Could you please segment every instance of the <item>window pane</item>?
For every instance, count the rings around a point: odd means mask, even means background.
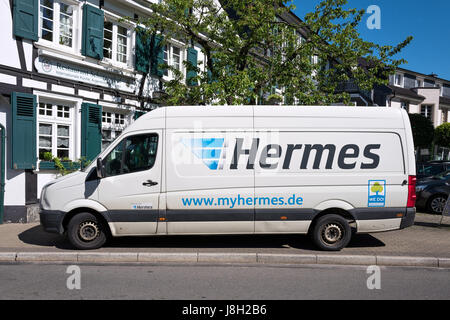
[[[63,3],[60,3],[60,29],[59,44],[67,46],[72,47],[72,28],[73,22],[72,18],[73,10],[72,6],[67,5]]]
[[[41,5],[49,8],[53,8],[53,2],[55,1],[51,0],[41,0]]]
[[[66,118],[70,118],[70,107],[66,106],[58,105],[57,108],[57,117]]]
[[[57,153],[57,157],[60,158],[68,158],[69,156],[69,152],[68,150],[64,150],[58,149]]]
[[[104,151],[111,143],[110,141],[102,141],[102,149],[100,150]]]
[[[124,115],[122,114],[117,114],[116,112],[115,117],[115,124],[124,124]]]
[[[123,152],[124,140],[122,140],[106,157],[103,161],[104,166],[105,170],[106,176],[112,176],[117,175],[121,173],[122,156]]]
[[[173,66],[175,69],[180,70],[180,48],[176,47],[173,47],[173,52],[172,56]]]
[[[73,7],[71,6],[60,2],[60,12],[71,16],[73,13]]]
[[[41,14],[42,18],[47,18],[45,19],[53,20],[53,11],[54,10],[43,7],[41,7]]]
[[[44,160],[44,153],[51,153],[51,149],[41,148],[39,148],[39,158],[40,160]]]
[[[126,28],[121,26],[117,26],[117,61],[118,61],[122,63],[126,63],[127,59],[126,60],[127,46],[127,30]]]
[[[111,138],[111,130],[102,130],[102,139],[106,140],[110,140]]]
[[[127,138],[126,145],[123,168],[123,173],[129,173],[146,170],[150,169],[154,164],[156,157],[157,144],[158,140],[158,136],[154,134],[150,135],[142,135],[134,136]]]
[[[53,18],[54,20],[53,13],[53,0],[41,0],[40,3],[40,15],[41,29],[40,33],[41,37],[42,38],[49,41],[53,41]]]
[[[57,143],[57,147],[60,148],[69,148],[69,138],[59,138],[58,136]]]
[[[69,135],[69,126],[58,126],[57,131],[58,136],[61,137],[68,137]]]
[[[53,37],[53,33],[49,31],[42,29],[41,36],[41,38],[46,39],[44,40],[52,41]]]
[[[52,114],[52,108],[53,106],[51,104],[39,103],[39,115],[51,116]]]
[[[51,148],[52,144],[51,142],[52,138],[51,137],[43,136],[39,136],[39,147],[50,148]]]
[[[46,135],[51,135],[52,133],[52,125],[48,124],[39,124],[39,134]]]
[[[104,57],[110,59],[112,58],[112,24],[110,21],[106,21],[104,24],[104,48],[103,46]]]

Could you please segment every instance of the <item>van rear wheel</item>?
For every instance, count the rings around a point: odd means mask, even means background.
[[[95,249],[99,248],[103,246],[107,239],[106,233],[106,229],[102,222],[98,220],[96,216],[92,214],[87,212],[83,212],[76,215],[70,220],[68,226],[67,230],[68,238],[71,244],[78,249],[86,250],[91,249]]]
[[[346,247],[349,242],[351,238],[351,229],[349,224],[347,220],[341,216],[333,214],[329,214],[319,218],[315,224],[312,233],[312,237],[315,244],[321,249],[327,251],[338,251]]]

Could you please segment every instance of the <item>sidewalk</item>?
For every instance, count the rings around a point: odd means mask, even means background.
[[[117,238],[101,249],[89,251],[77,251],[72,249],[65,237],[44,232],[39,224],[10,224],[0,225],[0,260],[19,262],[23,261],[98,262],[181,262],[262,263],[359,264],[441,266],[450,267],[450,218],[444,217],[442,226],[437,225],[442,217],[419,213],[416,218],[415,225],[404,230],[366,235],[355,235],[349,246],[340,252],[327,252],[317,251],[309,238],[305,236],[282,235],[208,236],[170,236]]]

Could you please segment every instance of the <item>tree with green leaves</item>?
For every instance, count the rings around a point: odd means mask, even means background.
[[[430,148],[432,144],[434,136],[434,127],[432,123],[429,119],[425,117],[420,114],[409,114],[409,117],[412,129],[415,148]]]
[[[434,137],[436,145],[447,148],[450,148],[450,123],[444,123],[436,128]]]
[[[282,19],[295,8],[290,1],[272,0],[167,0],[150,4],[153,14],[135,21],[150,39],[159,33],[164,36],[162,44],[169,39],[176,39],[190,45],[200,47],[205,59],[196,66],[184,61],[189,77],[185,82],[183,74],[171,66],[163,65],[167,69],[171,69],[175,76],[173,80],[164,83],[165,105],[245,104],[257,104],[275,92],[274,88],[282,89],[284,104],[325,105],[341,102],[348,104],[351,96],[342,90],[342,84],[350,83],[363,90],[370,90],[376,85],[387,84],[388,77],[404,60],[394,58],[411,41],[412,36],[395,46],[377,44],[363,40],[357,30],[366,11],[345,7],[347,0],[322,0],[313,12],[307,14],[304,21],[297,19]],[[361,64],[361,58],[366,62]]]

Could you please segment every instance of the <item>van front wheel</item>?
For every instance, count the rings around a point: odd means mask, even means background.
[[[338,251],[346,247],[349,242],[351,238],[351,229],[349,224],[346,219],[338,215],[330,214],[319,218],[317,222],[316,222],[312,231],[313,232],[312,237],[314,242],[320,249],[328,251]]]
[[[105,231],[106,231],[101,221],[98,220],[93,214],[86,212],[80,213],[74,216],[69,222],[67,230],[68,238],[71,244],[78,249],[88,250],[89,249],[96,249],[101,247],[105,243],[107,239]]]

